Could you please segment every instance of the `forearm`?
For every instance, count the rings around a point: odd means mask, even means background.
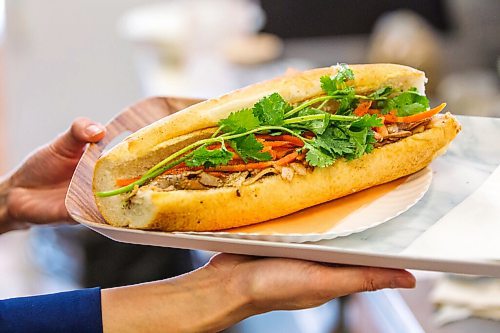
[[[240,286],[236,285],[205,267],[191,273],[172,279],[128,287],[108,289],[102,291],[102,304],[104,332],[147,332],[151,331],[178,332],[216,332],[234,324],[251,315],[255,314],[248,299],[239,290]]]

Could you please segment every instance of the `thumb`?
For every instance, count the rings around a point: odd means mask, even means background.
[[[85,145],[90,142],[96,142],[102,139],[105,134],[105,128],[100,124],[92,121],[86,118],[76,118],[73,122],[70,128],[64,133],[59,136],[51,145],[54,152],[62,156],[69,158],[76,158],[80,156]]]

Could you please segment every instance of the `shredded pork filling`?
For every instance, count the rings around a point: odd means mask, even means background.
[[[306,174],[309,167],[304,163],[293,162],[288,166],[275,166],[262,169],[238,172],[220,172],[214,173],[201,170],[195,171],[186,171],[179,174],[164,174],[159,176],[145,187],[159,191],[190,190],[206,190],[211,188],[230,187],[238,188],[242,186],[248,186],[260,181],[266,177],[279,175],[286,180],[291,181],[296,174],[301,176]]]
[[[375,148],[381,147],[387,144],[396,142],[411,135],[423,132],[427,128],[431,120],[430,118],[416,122],[410,123],[394,123],[387,125],[388,134],[384,136],[379,137],[377,141],[374,145]]]

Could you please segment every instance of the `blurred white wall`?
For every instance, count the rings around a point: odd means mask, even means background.
[[[141,93],[132,58],[131,45],[119,37],[117,30],[117,23],[122,14],[129,8],[151,2],[151,0],[92,0],[78,1],[56,0],[6,0],[6,26],[4,63],[5,71],[6,125],[7,147],[7,165],[11,167],[18,163],[32,149],[46,142],[65,129],[76,116],[86,116],[104,122],[124,107],[140,98]]]

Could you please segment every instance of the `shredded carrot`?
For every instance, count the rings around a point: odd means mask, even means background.
[[[207,150],[212,150],[221,148],[221,143],[214,143],[206,147]]]
[[[398,117],[395,115],[395,111],[392,111],[388,114],[384,116],[386,121],[391,122],[402,122],[407,123],[420,121],[431,117],[440,112],[446,107],[446,103],[442,103],[436,107],[426,111],[414,115],[403,117]]]
[[[298,153],[299,152],[295,151],[290,154],[287,155],[275,162],[276,165],[282,166],[290,163],[296,159],[298,155]]]
[[[367,113],[371,115],[375,114],[380,115],[381,113],[379,109],[369,109],[368,108]]]
[[[294,144],[295,145],[300,147],[304,146],[304,142],[299,138],[295,136],[286,134],[280,136],[280,140],[284,140]]]
[[[280,159],[291,152],[290,149],[276,149],[276,151],[275,149],[276,159]]]
[[[290,142],[286,141],[265,141],[262,143],[266,148],[266,146],[271,147],[277,147],[290,146],[291,144]]]
[[[269,141],[287,141],[297,146],[298,146],[302,147],[304,144],[301,139],[295,136],[287,134],[283,134],[281,135],[274,136],[268,135],[257,135],[256,137],[259,139]]]
[[[378,127],[374,127],[375,132],[379,134],[382,138],[388,135],[389,134],[388,131],[387,127],[384,125]]]
[[[398,117],[398,122],[416,122],[425,119],[429,118],[440,112],[446,107],[446,103],[443,103],[434,108],[421,113],[410,116],[404,117]]]
[[[234,172],[239,172],[249,170],[258,169],[262,169],[276,165],[285,165],[291,162],[297,158],[298,154],[296,151],[291,153],[276,161],[271,161],[252,163],[242,164],[228,165],[205,169],[211,171]]]
[[[267,167],[272,166],[273,161],[271,161],[267,162],[250,163],[244,164],[239,164],[220,166],[213,168],[209,168],[205,170],[211,171],[228,172],[238,172],[255,169],[262,169]]]
[[[268,146],[264,146],[264,147],[261,152],[265,153],[266,152],[270,154],[272,158],[272,160],[275,160],[277,158],[276,151],[271,148],[273,147]]]
[[[233,160],[237,160],[241,161],[242,159],[237,153],[233,153],[232,161]]]
[[[134,182],[140,179],[142,177],[134,177],[132,178],[120,179],[116,179],[115,184],[117,185],[115,186],[121,187],[129,185]]]
[[[389,122],[397,122],[398,116],[397,118],[396,112],[394,109],[387,114],[384,115],[384,121]]]
[[[359,103],[354,112],[355,115],[360,117],[367,113],[371,106],[372,102],[373,101],[365,101],[360,103]]]
[[[180,174],[184,172],[192,169],[188,167],[184,167],[180,168],[173,168],[168,170],[163,173],[165,175],[173,175]]]

